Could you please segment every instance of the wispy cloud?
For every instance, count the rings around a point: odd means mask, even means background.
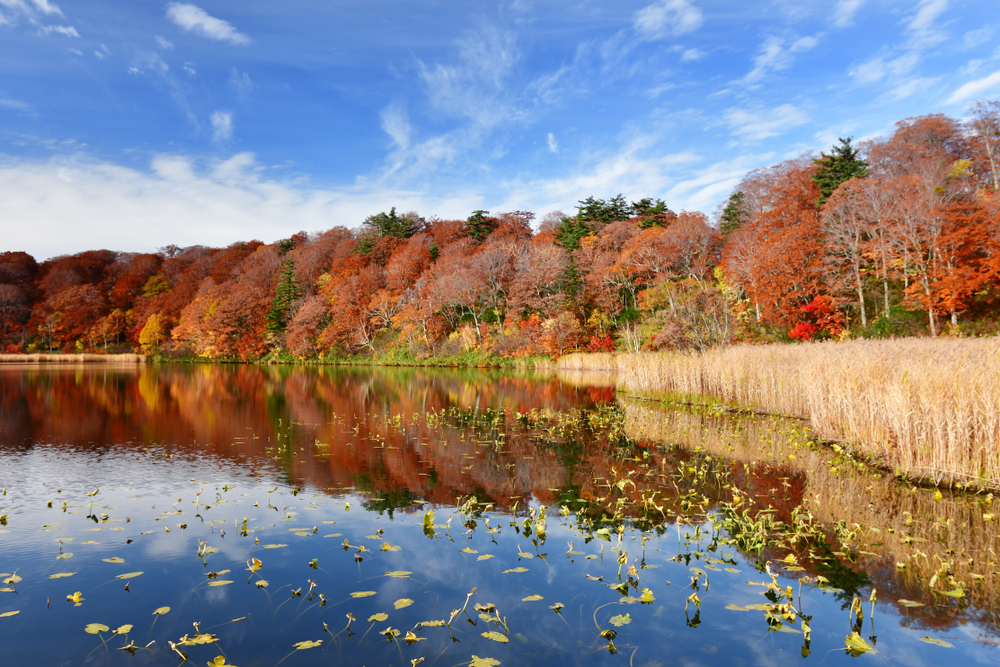
[[[20,111],[29,111],[30,109],[29,105],[22,101],[10,98],[3,94],[0,94],[0,108],[9,109]]]
[[[743,140],[754,142],[777,136],[788,130],[806,124],[810,117],[801,109],[791,104],[785,104],[774,108],[766,108],[758,107],[750,109],[740,108],[729,108],[724,114],[725,121],[733,135]]]
[[[938,20],[947,9],[950,0],[921,0],[916,13],[907,24],[906,28],[910,34],[915,47],[924,47],[944,41],[945,37],[938,24]]]
[[[404,151],[410,147],[412,129],[405,108],[396,104],[394,104],[381,111],[380,115],[382,128],[391,138],[396,149]]]
[[[856,14],[865,3],[866,0],[839,0],[834,9],[834,25],[841,28],[849,26],[853,24]]]
[[[245,45],[250,43],[250,38],[237,30],[227,21],[213,17],[202,9],[192,4],[175,3],[167,4],[167,17],[183,30],[214,40],[227,42],[237,45]]]
[[[983,96],[993,91],[1000,91],[1000,69],[987,76],[973,81],[968,82],[959,87],[947,100],[946,104],[955,104],[967,101],[971,99]]]
[[[920,61],[919,54],[911,52],[888,60],[881,56],[870,59],[851,69],[849,73],[860,83],[867,84],[879,81],[886,77],[903,77],[910,73]]]
[[[98,60],[102,60],[108,56],[112,55],[110,50],[106,45],[102,44],[100,50],[94,50],[94,55]]]
[[[554,153],[558,153],[558,144],[554,134],[550,132],[547,136],[547,144],[550,152]]]
[[[687,49],[682,53],[681,60],[685,62],[690,62],[695,61],[701,59],[705,57],[706,53],[696,48]]]
[[[963,45],[967,48],[974,48],[984,43],[989,42],[996,30],[996,26],[987,26],[966,32],[963,37]]]
[[[210,120],[213,132],[212,141],[216,143],[222,143],[231,139],[234,131],[233,120],[233,116],[232,112],[216,111],[211,114]]]
[[[700,28],[704,21],[702,10],[687,0],[659,0],[636,12],[634,16],[634,28],[641,37],[652,39],[681,35],[692,32]]]
[[[761,44],[754,59],[754,68],[742,79],[742,83],[751,84],[759,83],[769,72],[788,69],[794,61],[794,55],[811,50],[818,44],[818,37],[808,36],[797,39],[789,43],[784,39],[772,35]]]
[[[164,50],[174,50],[174,45],[170,41],[165,38],[161,36],[156,36],[155,40],[159,47]]]
[[[230,89],[241,99],[246,99],[256,86],[247,72],[240,74],[235,67],[233,67],[228,82]]]
[[[38,34],[45,35],[57,34],[69,37],[75,37],[79,39],[80,35],[74,27],[70,26],[58,26],[50,25],[48,26],[43,26],[39,28]]]

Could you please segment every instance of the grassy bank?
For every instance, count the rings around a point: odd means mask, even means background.
[[[808,419],[819,437],[849,442],[861,454],[875,458],[900,475],[946,484],[957,483],[1000,489],[1000,338],[982,339],[912,339],[815,343],[796,345],[738,346],[702,354],[580,354],[565,356],[556,363],[557,370],[616,370],[619,389],[649,395],[709,396],[728,402]]]

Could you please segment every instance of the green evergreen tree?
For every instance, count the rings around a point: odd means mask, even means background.
[[[815,172],[812,177],[813,182],[819,187],[820,196],[816,203],[818,207],[822,206],[839,186],[852,178],[862,178],[868,175],[867,163],[858,157],[858,152],[851,144],[851,139],[839,138],[840,144],[833,147],[831,154],[822,153],[820,158],[813,160],[815,167]]]
[[[720,217],[720,233],[726,237],[736,231],[745,223],[749,216],[745,202],[745,195],[741,190],[731,194],[724,208]]]
[[[568,251],[573,251],[579,249],[581,239],[589,235],[593,234],[593,230],[584,222],[577,219],[569,218],[563,218],[563,222],[554,230],[555,243]]]
[[[465,231],[468,236],[478,243],[481,243],[496,229],[498,222],[496,218],[489,217],[489,211],[481,210],[477,210],[468,217],[465,227]]]
[[[371,216],[364,220],[363,224],[374,229],[379,237],[394,236],[398,238],[408,238],[423,230],[424,224],[421,220],[417,220],[403,216],[397,216],[395,207],[392,207],[389,213],[381,212]]]
[[[629,219],[632,215],[632,207],[624,200],[624,196],[620,194],[606,201],[592,197],[579,201],[577,220],[583,222],[596,223],[601,226],[617,221]]]
[[[303,291],[296,280],[294,261],[289,257],[285,260],[279,275],[279,280],[275,293],[275,298],[269,311],[267,319],[267,331],[274,333],[284,332],[293,314],[294,304],[302,297]]]

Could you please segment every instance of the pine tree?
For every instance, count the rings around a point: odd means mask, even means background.
[[[296,280],[294,261],[289,256],[285,261],[279,275],[279,280],[275,293],[275,298],[269,311],[267,319],[267,331],[274,333],[284,332],[293,313],[294,305],[303,294],[303,291]]]
[[[489,211],[481,210],[476,210],[467,219],[465,230],[466,234],[476,242],[481,244],[496,228],[499,221],[495,218],[489,217]]]
[[[868,175],[867,163],[858,157],[858,152],[851,144],[851,139],[839,138],[840,144],[833,147],[831,154],[821,153],[821,158],[812,160],[815,166],[815,172],[812,177],[812,181],[818,186],[821,194],[816,204],[821,207],[839,186],[852,178],[862,178]]]
[[[569,252],[579,249],[581,239],[594,233],[583,221],[571,218],[563,218],[563,222],[554,230],[555,243]]]
[[[744,223],[748,217],[744,200],[746,195],[741,191],[737,191],[730,196],[728,201],[721,214],[719,230],[723,236],[727,236],[738,230]]]

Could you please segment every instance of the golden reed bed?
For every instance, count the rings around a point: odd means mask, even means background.
[[[630,392],[714,397],[723,401],[809,419],[817,436],[849,443],[856,451],[874,456],[898,473],[938,483],[961,483],[1000,490],[1000,339],[916,339],[858,341],[759,346],[741,345],[710,352],[706,355],[666,353],[622,354],[572,354],[557,360],[556,370],[616,370],[618,388]]]
[[[111,354],[107,355],[95,354],[0,354],[0,363],[36,364],[41,363],[73,364],[82,363],[145,363],[145,356],[138,354]]]

